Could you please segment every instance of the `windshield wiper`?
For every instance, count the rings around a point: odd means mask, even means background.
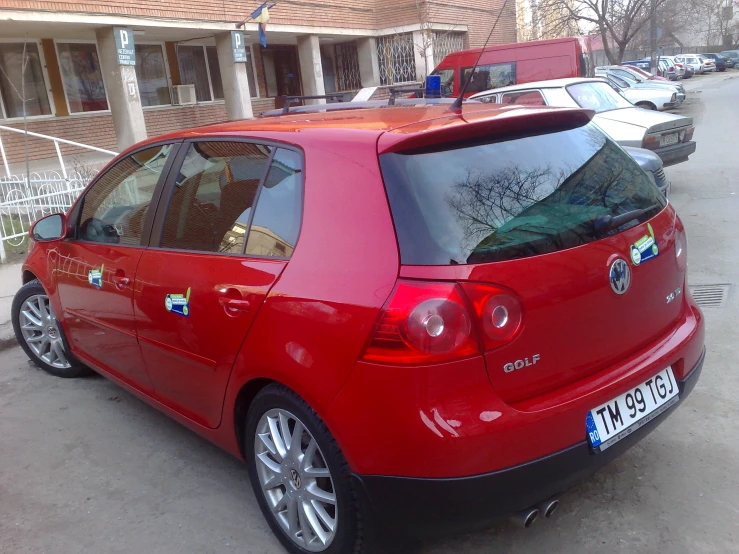
[[[605,215],[595,220],[593,224],[595,232],[601,234],[619,227],[633,220],[641,217],[646,213],[654,209],[659,207],[659,203],[644,209],[633,210],[617,216]]]

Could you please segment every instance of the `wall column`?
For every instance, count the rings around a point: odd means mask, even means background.
[[[253,112],[247,74],[246,63],[234,62],[234,58],[231,33],[229,32],[215,34],[217,52],[224,94],[225,104],[228,120],[235,120],[253,118]]]
[[[96,30],[96,34],[100,59],[101,70],[111,112],[119,150],[123,150],[136,143],[147,138],[147,133],[137,81],[135,66],[118,65],[118,56],[113,27],[104,27]]]
[[[377,48],[376,39],[371,37],[366,38],[361,38],[357,40],[357,46],[361,81],[362,87],[376,87],[381,85]]]
[[[424,44],[424,36],[426,32],[430,33],[430,31],[419,30],[413,32],[413,36],[414,52],[416,68],[416,80],[422,82],[423,82],[427,74],[433,72],[433,53],[430,44]]]
[[[318,36],[314,35],[307,35],[297,37],[298,53],[303,92],[304,95],[309,96],[324,95],[325,93],[321,55]],[[323,104],[326,100],[313,100],[304,102],[307,104]]]

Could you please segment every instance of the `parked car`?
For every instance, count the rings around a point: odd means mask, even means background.
[[[594,79],[562,79],[501,88],[474,95],[475,100],[500,104],[520,104],[586,108],[596,111],[593,121],[614,140],[621,145],[648,149],[659,155],[666,167],[685,161],[697,148],[692,138],[694,131],[692,118],[679,115],[639,109],[614,90],[607,80],[598,78]]]
[[[739,67],[739,51],[735,50],[728,51],[724,51],[720,54],[726,58],[727,67]]]
[[[693,70],[690,67],[683,63],[676,61],[674,56],[664,56],[664,58],[672,61],[676,67],[678,74],[679,78],[686,79],[692,77],[694,74]]]
[[[685,94],[677,91],[674,87],[666,88],[645,83],[637,83],[636,81],[611,74],[606,73],[605,78],[611,85],[615,89],[633,104],[644,109],[657,110],[661,111],[678,107],[685,98]]]
[[[658,62],[658,68],[657,75],[653,75],[654,79],[671,81],[679,79],[676,67],[672,64],[668,63],[664,58],[660,58]],[[651,58],[644,58],[646,59],[622,62],[622,66],[628,66],[636,68],[649,73],[651,69]]]
[[[709,70],[704,62],[699,56],[692,54],[683,54],[675,56],[673,59],[676,63],[680,63],[691,69],[695,75],[703,74],[709,71]]]
[[[663,76],[667,78],[671,81],[676,81],[680,78],[680,74],[675,64],[671,59],[667,58],[660,58],[658,63]]]
[[[704,71],[709,72],[717,71],[717,67],[715,61],[711,58],[701,54],[699,55],[704,65]]]
[[[659,75],[654,75],[647,70],[645,70],[635,65],[623,64],[619,66],[611,66],[614,67],[621,67],[628,68],[643,79],[652,81],[665,82],[670,80]],[[684,71],[680,72],[675,63],[679,78],[682,78]]]
[[[727,58],[719,54],[713,53],[701,54],[702,58],[709,58],[714,61],[716,71],[721,72],[725,71],[729,67],[727,64]]]
[[[50,374],[74,378],[90,367],[246,462],[255,497],[267,521],[288,552],[340,554],[363,552],[372,528],[418,535],[484,526],[514,512],[526,526],[556,509],[559,494],[635,445],[669,416],[696,386],[704,361],[704,320],[686,285],[687,246],[684,226],[675,211],[628,155],[589,121],[592,113],[581,109],[524,109],[469,103],[454,111],[445,106],[354,108],[350,118],[340,109],[308,105],[295,113],[182,131],[145,141],[123,152],[95,178],[69,212],[41,218],[31,229],[33,240],[11,313],[17,338],[30,359]]]
[[[473,66],[477,65],[468,87],[466,96],[496,87],[542,80],[576,76],[589,77],[594,76],[594,66],[589,36],[516,43],[485,47],[480,58],[481,48],[454,52],[447,55],[434,70],[431,75],[441,75],[443,96],[456,96],[462,84],[468,79]]]
[[[664,196],[668,197],[671,187],[671,183],[667,177],[664,169],[664,165],[661,158],[653,151],[642,148],[623,146],[624,150],[638,163],[641,168],[654,183]]]
[[[686,96],[684,88],[681,84],[668,81],[660,81],[643,79],[640,74],[635,71],[636,68],[629,66],[605,66],[596,68],[596,76],[604,77],[610,75],[618,77],[626,81],[631,88],[644,89],[656,88],[677,93],[677,99],[678,105],[684,101]]]

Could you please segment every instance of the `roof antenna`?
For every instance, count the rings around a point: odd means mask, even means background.
[[[464,99],[464,96],[482,56],[486,47],[490,40],[504,9],[505,9],[508,0],[505,0],[500,10],[492,28],[483,46],[480,51],[480,53],[465,82],[460,91],[459,96],[455,99],[454,103],[450,106],[450,110],[461,110]]]

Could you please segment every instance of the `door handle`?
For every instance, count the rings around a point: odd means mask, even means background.
[[[225,297],[219,298],[219,302],[224,308],[228,313],[232,314],[238,312],[245,312],[249,311],[250,307],[250,302],[247,300],[236,299]]]
[[[117,288],[121,289],[131,284],[131,279],[128,277],[120,275],[114,275],[112,278],[113,282]]]

